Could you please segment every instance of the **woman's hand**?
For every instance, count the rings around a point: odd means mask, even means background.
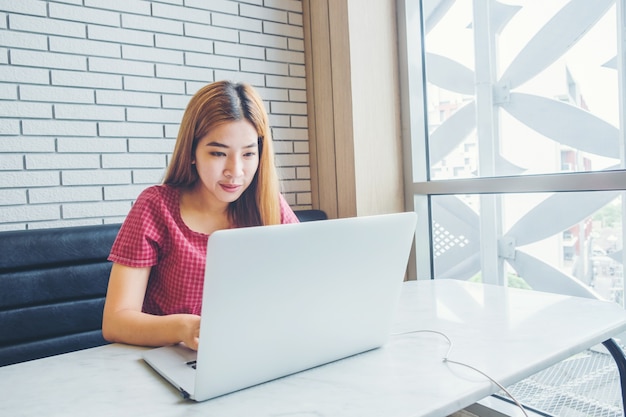
[[[200,316],[195,315],[191,314],[180,314],[180,340],[188,347],[194,350],[198,349],[199,342],[200,320]]]

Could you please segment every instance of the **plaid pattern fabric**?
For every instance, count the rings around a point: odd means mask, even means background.
[[[133,267],[152,267],[143,306],[143,312],[159,315],[181,313],[200,314],[208,235],[190,230],[183,221],[179,209],[179,190],[166,185],[157,185],[145,189],[137,199],[121,228],[108,257],[110,261]],[[295,223],[299,220],[281,195],[281,223]]]

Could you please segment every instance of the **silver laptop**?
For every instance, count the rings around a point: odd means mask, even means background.
[[[144,359],[187,398],[202,401],[324,364],[382,346],[387,341],[396,309],[416,226],[416,213],[391,214],[219,231],[210,236],[208,243],[199,347],[198,353],[180,345],[158,348],[145,352]]]

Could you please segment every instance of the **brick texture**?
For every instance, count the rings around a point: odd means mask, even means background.
[[[274,131],[278,165],[285,197],[295,209],[311,208],[311,193],[306,106],[302,5],[300,0],[231,1],[101,0],[67,1],[24,0],[0,2],[0,231],[122,222],[139,192],[148,186],[160,182],[172,152],[181,116],[192,94],[206,83],[223,79],[248,82],[256,87],[264,99]]]

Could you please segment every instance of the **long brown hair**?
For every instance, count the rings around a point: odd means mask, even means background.
[[[163,183],[178,188],[192,188],[199,178],[195,167],[192,163],[199,140],[207,135],[209,131],[222,123],[243,120],[249,121],[256,129],[258,135],[259,157],[259,166],[251,183],[240,198],[230,204],[228,209],[231,222],[238,227],[280,224],[279,182],[274,160],[274,152],[268,118],[262,99],[251,86],[243,83],[236,84],[228,81],[219,81],[204,86],[191,99],[183,115],[171,161],[168,167]]]

